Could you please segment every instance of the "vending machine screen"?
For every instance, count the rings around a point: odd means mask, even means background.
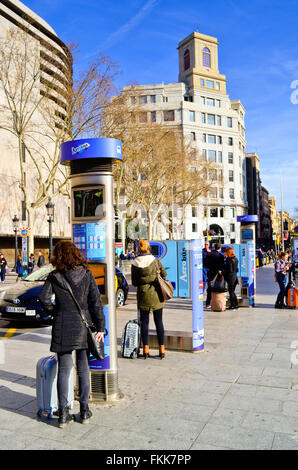
[[[104,205],[104,191],[103,187],[98,187],[95,189],[78,189],[73,191],[74,209],[74,218],[104,217],[103,203]]]
[[[88,260],[104,260],[106,257],[106,229],[105,222],[101,221],[96,222],[77,224],[73,224],[73,241],[77,248],[81,250],[84,256]]]

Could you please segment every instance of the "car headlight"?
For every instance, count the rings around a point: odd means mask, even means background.
[[[17,299],[13,299],[13,303],[16,305],[21,303],[19,302],[21,302],[19,298],[15,298]]]

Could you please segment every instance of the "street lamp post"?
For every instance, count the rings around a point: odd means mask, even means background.
[[[12,220],[14,230],[15,234],[15,263],[14,268],[16,273],[17,265],[17,256],[18,244],[18,240],[17,236],[18,226],[19,220],[16,214]]]
[[[53,246],[52,227],[52,224],[54,220],[54,205],[51,201],[51,198],[49,198],[49,200],[45,207],[46,207],[47,211],[49,226],[49,260],[50,260],[52,256]]]

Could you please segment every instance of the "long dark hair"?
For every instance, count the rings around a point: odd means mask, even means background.
[[[86,269],[88,269],[88,265],[87,261],[83,256],[79,249],[70,241],[65,241],[63,240],[58,242],[55,246],[53,251],[53,255],[51,259],[51,264],[55,267],[57,271],[64,272],[70,269],[74,269],[78,266],[82,266]]]

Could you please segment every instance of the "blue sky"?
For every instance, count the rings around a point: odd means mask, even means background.
[[[280,210],[280,173],[283,181],[284,210],[289,210],[293,215],[298,203],[298,104],[291,103],[291,83],[298,78],[298,0],[253,0],[249,2],[242,0],[211,0],[207,2],[198,0],[95,0],[23,0],[25,4],[48,22],[64,42],[77,42],[80,47],[81,64],[94,60],[98,52],[109,56],[119,64],[122,74],[116,81],[119,88],[132,82],[142,84],[178,82],[178,65],[177,44],[196,29],[205,34],[217,37],[219,41],[219,69],[227,78],[227,91],[231,99],[240,99],[246,110],[246,135],[248,152],[257,151],[260,157],[262,183],[276,199]]]

